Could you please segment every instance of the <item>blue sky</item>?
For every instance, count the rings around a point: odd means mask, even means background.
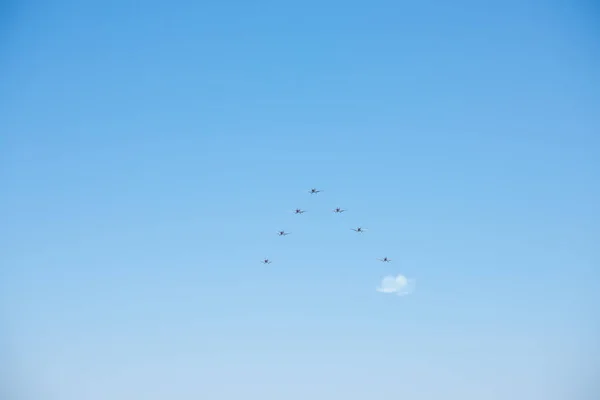
[[[600,367],[598,341],[600,205],[600,108],[597,10],[586,3],[504,1],[496,6],[474,1],[236,2],[145,2],[143,9],[132,2],[31,1],[4,7],[0,34],[1,248],[0,302],[7,389],[26,398],[79,399],[282,399],[362,399],[375,397],[550,400],[593,396],[592,378]],[[415,293],[401,297],[375,291],[384,276],[398,274],[417,280]],[[359,224],[369,229],[363,236],[349,230]],[[336,205],[349,210],[341,215],[330,213]],[[314,197],[306,192],[313,186],[324,190]],[[309,211],[301,216],[291,214],[297,206]],[[280,228],[293,233],[283,238],[275,235]],[[375,259],[385,255],[394,261],[384,264]],[[266,267],[259,262],[266,256],[274,261]]]

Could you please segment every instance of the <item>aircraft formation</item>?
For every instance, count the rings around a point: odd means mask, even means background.
[[[351,228],[349,229],[359,234],[365,234],[366,228],[360,226],[355,228]],[[308,192],[312,195],[315,195],[323,191],[315,188],[311,188]],[[337,213],[339,214],[344,212],[348,210],[337,207],[332,210],[333,213]],[[287,232],[283,230],[277,232],[277,236],[286,236],[292,233],[291,232]],[[307,211],[299,208],[296,208],[293,213],[296,214],[302,214]],[[393,261],[387,257],[382,258],[377,258],[377,260],[387,263]],[[270,264],[273,262],[268,257],[262,260],[262,264]]]

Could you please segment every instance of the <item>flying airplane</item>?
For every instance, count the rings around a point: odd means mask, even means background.
[[[320,190],[318,190],[314,188],[313,188],[308,192],[311,194],[316,194],[322,191]]]
[[[304,210],[298,209],[297,209],[293,212],[296,214],[301,214],[307,211]]]
[[[364,228],[359,227],[355,229],[353,228],[350,229],[358,233],[363,233],[365,230],[365,228]]]
[[[341,213],[347,210],[342,209],[338,207],[334,209],[333,212],[337,213]]]
[[[269,264],[272,262],[268,259],[265,259],[261,262],[264,264]]]
[[[290,234],[289,232],[281,231],[279,231],[278,234],[280,236],[284,236]]]
[[[389,262],[392,260],[386,257],[382,258],[384,259],[377,259],[380,261],[385,262]]]

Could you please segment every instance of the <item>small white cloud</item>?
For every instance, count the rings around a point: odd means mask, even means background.
[[[415,279],[408,279],[404,276],[400,274],[396,276],[387,276],[382,279],[380,286],[376,290],[381,293],[394,294],[401,296],[410,294],[414,291],[416,283]]]

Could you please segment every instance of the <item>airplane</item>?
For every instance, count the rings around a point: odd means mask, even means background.
[[[265,259],[261,262],[264,264],[269,264],[272,262],[268,259]]]
[[[281,231],[279,231],[278,234],[280,236],[284,236],[290,234],[289,232]]]
[[[320,190],[318,190],[314,188],[313,188],[308,192],[311,194],[316,194],[322,191]]]
[[[338,207],[334,209],[333,212],[337,213],[341,213],[347,210],[342,209]]]
[[[386,257],[382,258],[384,259],[377,259],[380,261],[385,262],[389,262],[392,260]]]
[[[358,233],[363,233],[365,230],[365,228],[364,228],[359,227],[355,229],[353,228],[350,229]]]
[[[297,209],[293,212],[296,214],[301,214],[307,211],[304,210],[298,209]]]

